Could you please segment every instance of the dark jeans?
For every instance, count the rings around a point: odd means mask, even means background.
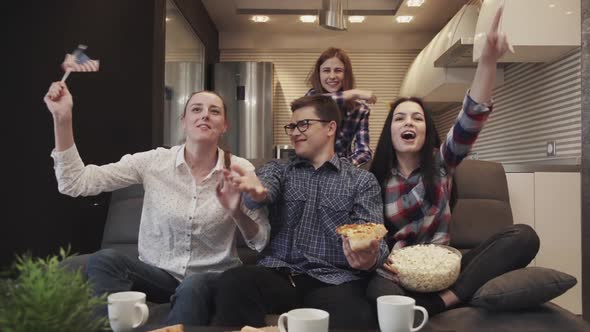
[[[181,282],[163,270],[135,259],[130,258],[112,249],[104,249],[97,252],[90,257],[87,268],[88,279],[92,283],[95,295],[107,294],[124,291],[135,290],[146,293],[148,302],[161,303],[171,302],[172,308],[164,324],[208,325],[210,317],[214,284],[220,273],[199,273],[188,276]],[[106,305],[102,310],[102,315],[107,315]]]
[[[494,235],[475,248],[464,254],[461,261],[461,272],[457,280],[449,289],[463,302],[468,302],[476,291],[488,281],[498,276],[517,269],[526,267],[535,257],[539,249],[540,242],[536,233],[530,226],[522,224],[513,225]],[[377,275],[370,281],[367,291],[368,297],[373,301],[380,295],[413,295],[392,282]]]
[[[240,326],[249,325],[257,327],[265,326],[265,315],[283,313],[295,308],[307,307],[321,309],[330,313],[330,328],[356,328],[360,329],[373,328],[377,326],[375,311],[367,300],[365,295],[367,280],[359,280],[337,285],[332,285],[324,283],[307,275],[292,276],[293,285],[288,273],[275,269],[256,266],[242,266],[224,272],[218,281],[218,287],[215,297],[215,314],[212,325],[223,326]]]

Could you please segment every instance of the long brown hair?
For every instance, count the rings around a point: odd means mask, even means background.
[[[321,54],[316,61],[314,67],[308,76],[307,81],[310,86],[318,93],[327,93],[322,86],[320,78],[320,66],[327,60],[334,57],[338,58],[344,65],[344,78],[342,86],[342,90],[349,90],[355,88],[355,81],[350,58],[345,51],[339,48],[330,47]]]
[[[398,167],[398,161],[391,135],[391,127],[394,111],[400,103],[409,101],[418,104],[422,109],[424,113],[426,129],[424,144],[420,151],[420,172],[423,177],[425,188],[425,199],[432,204],[436,203],[438,199],[435,184],[436,174],[434,153],[441,143],[432,116],[429,111],[425,108],[422,100],[415,97],[400,97],[390,105],[390,110],[384,124],[376,149],[374,158],[371,164],[370,171],[375,175],[381,186],[383,196],[385,193],[385,186],[391,174],[391,169]]]

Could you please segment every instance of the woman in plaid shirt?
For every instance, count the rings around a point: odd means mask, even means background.
[[[370,169],[381,185],[384,200],[385,224],[388,229],[387,242],[391,250],[410,245],[430,243],[448,245],[450,241],[449,233],[450,211],[449,203],[453,171],[469,152],[492,109],[492,88],[495,80],[497,60],[510,48],[505,35],[497,31],[502,10],[497,13],[477,68],[471,88],[465,96],[462,110],[446,138],[445,142],[441,145],[431,116],[418,98],[400,98],[392,104],[376,150],[376,157]],[[461,273],[455,284],[443,292],[427,294],[411,294],[416,300],[417,304],[425,307],[431,316],[451,307],[468,301],[476,291],[488,281],[510,271],[527,266],[539,250],[539,240],[534,230],[526,225],[514,225],[492,237],[463,256]],[[369,296],[374,297],[387,294],[406,292],[384,278],[376,277],[369,287]],[[395,262],[388,260],[381,271],[396,281]]]
[[[376,96],[370,91],[354,89],[355,82],[350,59],[342,49],[330,47],[323,52],[316,61],[313,69],[308,78],[308,82],[312,87],[306,94],[306,96],[318,94],[330,94],[340,108],[342,119],[336,141],[335,146],[336,153],[341,157],[346,157],[354,166],[360,166],[372,159],[372,151],[370,147],[369,128],[369,119],[370,109],[368,104],[375,104]]]

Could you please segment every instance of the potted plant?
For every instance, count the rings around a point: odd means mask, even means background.
[[[29,255],[17,257],[15,264],[16,278],[0,279],[0,330],[8,332],[59,331],[94,331],[108,329],[108,320],[95,314],[99,307],[106,304],[106,296],[93,298],[90,285],[82,275],[80,271],[73,271],[59,263],[70,256],[68,250],[60,249],[59,255],[53,255],[46,258],[34,258]]]

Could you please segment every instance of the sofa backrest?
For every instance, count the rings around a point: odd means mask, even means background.
[[[501,164],[493,162],[476,160],[465,160],[456,168],[454,176],[454,184],[456,191],[455,203],[452,210],[451,227],[451,246],[460,249],[470,249],[476,246],[505,227],[511,225],[513,221],[505,172]]]
[[[451,224],[451,245],[459,249],[471,249],[504,227],[513,223],[506,178],[504,170],[501,164],[487,161],[469,160],[464,160],[456,170],[454,177],[456,195]],[[136,185],[115,191],[112,195],[104,231],[102,243],[102,248],[113,248],[128,254],[137,256],[137,241],[144,193],[142,185]],[[256,253],[248,248],[238,235],[238,250],[241,258],[246,264],[255,262]],[[262,165],[263,161],[257,160],[252,162],[257,167]]]
[[[112,193],[105,225],[101,247],[104,249],[109,248],[115,249],[127,254],[137,257],[138,250],[137,247],[139,227],[142,209],[144,192],[142,185],[134,185],[123,189],[117,190]]]

